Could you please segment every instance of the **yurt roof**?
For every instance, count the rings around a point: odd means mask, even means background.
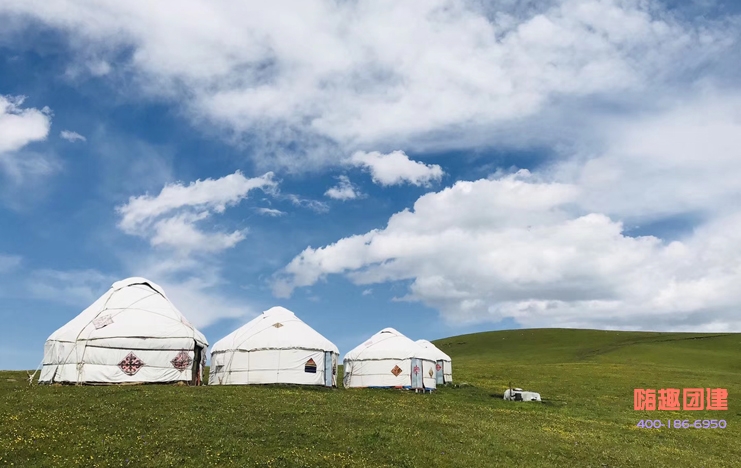
[[[211,352],[220,352],[232,350],[249,351],[271,349],[303,349],[329,351],[339,353],[338,348],[329,340],[301,320],[291,311],[280,306],[276,306],[269,309],[215,343]]]
[[[345,359],[352,360],[365,360],[421,358],[423,359],[436,360],[436,354],[418,344],[393,328],[384,328],[366,341],[350,351],[345,355]]]
[[[437,347],[434,344],[427,340],[419,339],[421,340],[417,340],[417,344],[418,344],[430,350],[437,355],[436,360],[451,361],[451,358],[445,353]]]
[[[127,337],[162,338],[191,338],[207,346],[207,341],[203,334],[192,326],[177,308],[171,303],[160,286],[146,278],[132,277],[113,283],[110,289],[77,316],[54,332],[48,339],[56,341],[73,342],[80,340],[90,340]]]

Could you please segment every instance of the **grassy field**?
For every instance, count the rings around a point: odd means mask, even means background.
[[[97,387],[28,386],[26,372],[0,372],[0,466],[45,467],[253,467],[497,467],[659,467],[668,466],[741,467],[741,407],[735,397],[741,394],[741,335],[671,334],[549,329],[494,332],[453,337],[435,343],[452,356],[455,385],[427,395],[391,390],[278,387],[191,387],[157,386]],[[639,412],[633,410],[633,388],[719,387],[729,389],[728,411]],[[726,419],[726,429],[637,429],[639,419]],[[544,403],[505,402],[500,397],[509,384],[541,392]]]

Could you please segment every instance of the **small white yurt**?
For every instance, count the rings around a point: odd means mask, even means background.
[[[211,364],[209,378],[209,385],[273,384],[277,383],[288,384],[320,385],[329,387],[336,386],[336,375],[339,352],[335,345],[301,320],[291,311],[282,307],[273,307],[215,343],[211,351]]]
[[[44,346],[44,357],[39,383],[109,384],[133,383],[169,383],[182,382],[197,385],[201,382],[208,344],[204,336],[192,326],[170,301],[160,286],[144,278],[132,277],[113,284],[111,288],[90,306],[69,322],[51,334]]]
[[[357,387],[396,388],[403,388],[419,390],[430,390],[436,388],[436,353],[419,345],[393,328],[385,328],[373,336],[368,340],[347,353],[344,359],[344,386],[348,388]]]
[[[436,381],[437,385],[441,385],[449,383],[452,383],[452,361],[450,357],[428,340],[417,340],[417,344],[433,352],[436,356]]]

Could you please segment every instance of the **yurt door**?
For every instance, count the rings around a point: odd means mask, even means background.
[[[337,364],[338,355],[333,353],[332,356],[332,386],[337,386],[337,372],[338,362]]]
[[[324,352],[324,370],[325,386],[332,387],[333,383],[333,359],[332,352]]]
[[[423,374],[422,361],[413,357],[411,367],[412,365],[411,374],[411,385],[413,389],[424,389],[423,380]]]
[[[196,344],[194,351],[194,357],[192,371],[192,379],[191,383],[194,385],[201,385],[201,375],[202,371],[201,364],[202,358],[203,348]]]
[[[438,385],[442,385],[445,383],[444,380],[444,361],[440,360],[438,360],[436,364],[436,384]]]

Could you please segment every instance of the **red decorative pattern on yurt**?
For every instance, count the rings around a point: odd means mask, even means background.
[[[190,367],[193,361],[189,355],[187,351],[181,351],[170,361],[173,366],[180,371],[183,371]]]
[[[131,351],[118,365],[121,370],[126,374],[130,376],[134,375],[144,366],[144,362],[140,359]]]

